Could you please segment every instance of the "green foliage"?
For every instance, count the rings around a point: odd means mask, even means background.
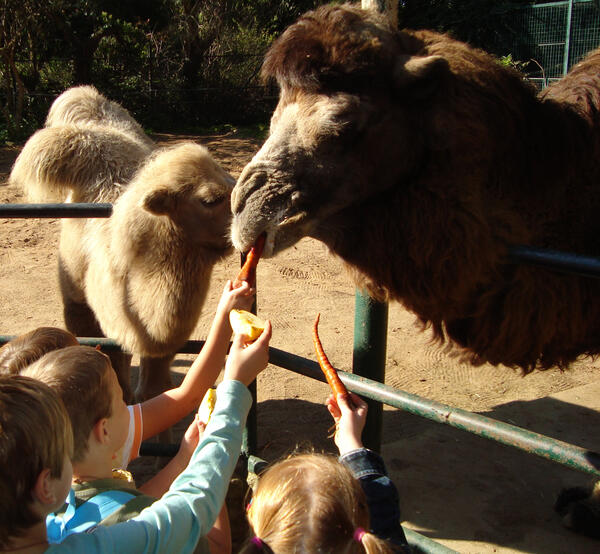
[[[417,29],[425,28],[442,32],[448,32],[458,39],[496,54],[501,55],[520,31],[514,28],[513,19],[511,15],[516,7],[528,3],[524,1],[504,0],[405,0],[400,2],[399,13],[399,23],[401,27]]]
[[[0,140],[15,140],[26,136],[42,125],[48,108],[55,97],[70,86],[89,82],[110,98],[122,103],[143,125],[158,131],[230,124],[236,126],[265,125],[277,100],[277,90],[264,90],[259,78],[264,53],[275,38],[304,12],[326,2],[322,0],[104,0],[4,0],[0,5]],[[511,38],[520,31],[510,26],[505,16],[518,3],[507,0],[402,0],[399,9],[400,26],[416,28],[427,27],[449,32],[499,55],[511,50]],[[511,59],[505,63],[519,64]]]
[[[522,72],[525,70],[529,63],[528,61],[522,61],[514,60],[512,54],[507,54],[499,58],[499,62],[504,66],[512,68]]]

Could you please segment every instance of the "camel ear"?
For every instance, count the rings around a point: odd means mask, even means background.
[[[153,190],[144,196],[141,202],[142,207],[151,213],[158,215],[167,215],[173,213],[176,208],[177,200],[175,191],[167,188],[159,188]]]
[[[447,60],[440,56],[433,55],[429,56],[413,56],[407,59],[403,58],[398,61],[394,69],[394,83],[397,90],[404,92],[410,92],[414,96],[427,96],[436,90],[443,77],[448,74],[449,68]]]

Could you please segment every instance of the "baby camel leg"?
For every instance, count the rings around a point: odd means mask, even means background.
[[[80,337],[101,337],[105,336],[93,312],[87,303],[80,282],[71,276],[74,275],[65,260],[71,260],[73,256],[67,257],[62,252],[59,258],[59,282],[63,303],[63,314],[66,327],[72,333]],[[119,351],[107,352],[117,376],[123,392],[124,400],[129,404],[132,400],[132,393],[130,375],[131,354]]]
[[[140,357],[139,376],[135,396],[137,403],[152,398],[165,391],[173,387],[170,370],[171,364],[176,354],[173,354],[158,358],[152,357]],[[158,441],[161,443],[171,443],[173,439],[171,428],[159,434]],[[167,460],[162,460],[163,463]]]
[[[68,330],[77,336],[82,337],[105,337],[92,311],[87,304],[78,303],[68,299],[64,298],[64,319]],[[109,351],[107,354],[116,373],[123,392],[124,399],[127,403],[131,402],[133,398],[131,386],[130,375],[131,354],[119,351]]]
[[[163,357],[140,357],[139,377],[135,396],[137,401],[143,401],[153,397],[173,387],[171,376],[170,367],[174,357],[174,353]]]

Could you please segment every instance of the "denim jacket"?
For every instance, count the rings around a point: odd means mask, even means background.
[[[379,537],[388,541],[395,546],[397,552],[411,553],[403,530],[400,524],[400,512],[398,492],[394,484],[388,477],[383,459],[375,452],[365,448],[361,448],[347,452],[339,458],[340,462],[350,469],[353,474],[359,481],[366,496],[370,514],[371,524],[370,532]]]

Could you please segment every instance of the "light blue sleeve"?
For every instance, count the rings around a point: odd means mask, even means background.
[[[213,414],[188,466],[173,483],[168,492],[151,506],[142,511],[140,515],[128,521],[108,527],[98,527],[92,532],[71,535],[60,544],[50,546],[45,552],[83,552],[87,554],[119,552],[138,553],[180,553],[193,552],[198,539],[211,529],[224,501],[228,486],[241,450],[243,428],[252,400],[249,390],[239,381],[224,381],[217,388],[217,400]]]

